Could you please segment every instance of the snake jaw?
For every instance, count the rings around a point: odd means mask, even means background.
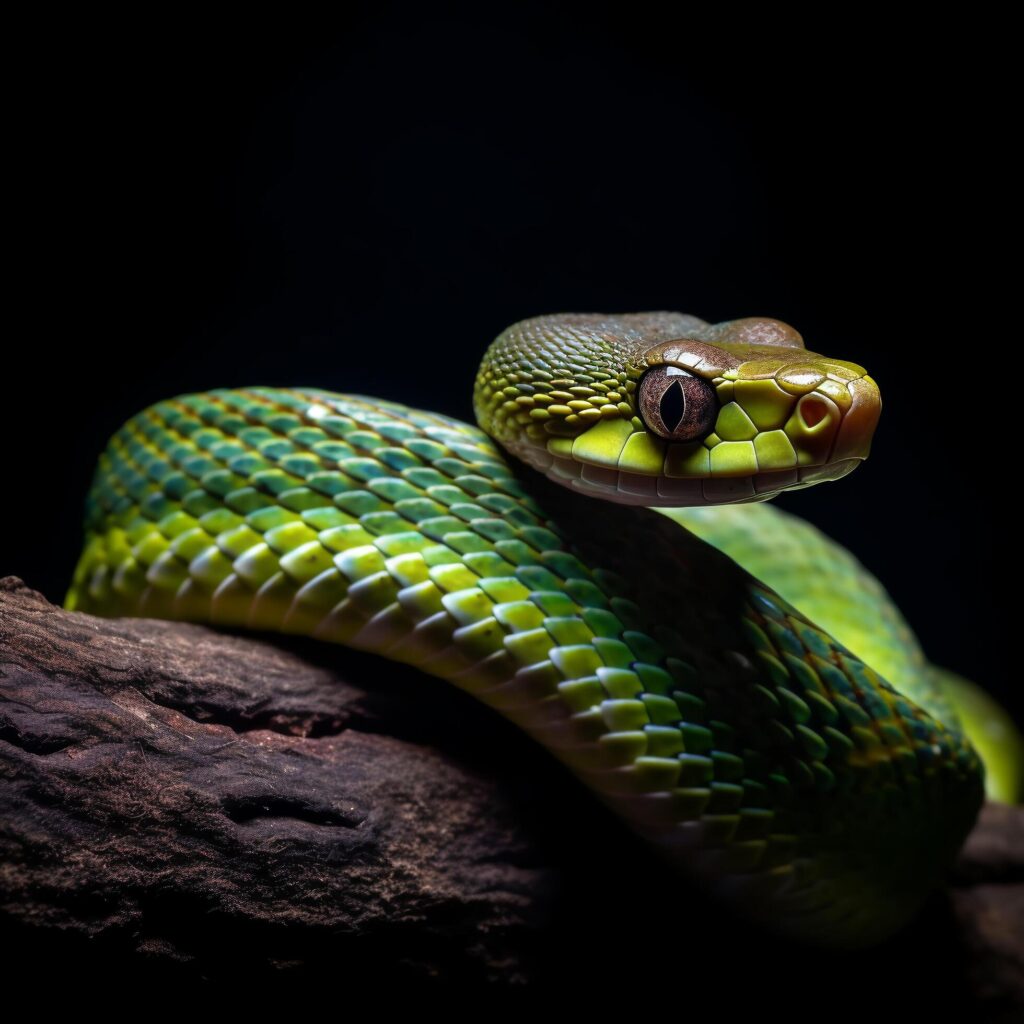
[[[721,403],[713,432],[701,440],[682,444],[663,441],[636,422],[609,421],[571,441],[545,447],[505,442],[516,455],[560,485],[619,504],[667,507],[701,506],[769,500],[784,492],[843,478],[867,458],[882,405],[875,381],[844,368],[842,381],[809,370],[805,364],[768,379],[713,378]]]

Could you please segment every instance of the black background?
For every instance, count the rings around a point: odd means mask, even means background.
[[[816,350],[863,363],[880,383],[886,407],[871,460],[850,478],[781,500],[847,544],[885,581],[935,660],[981,681],[1008,701],[1016,701],[1011,598],[994,587],[1015,580],[1016,543],[1002,510],[1019,473],[1012,371],[1012,318],[1000,308],[1011,285],[998,257],[1015,174],[998,28],[955,21],[899,27],[840,8],[789,23],[727,11],[718,19],[629,8],[416,9],[383,5],[347,8],[332,18],[262,16],[59,20],[18,40],[9,155],[17,183],[7,192],[14,268],[3,364],[4,525],[0,566],[60,601],[77,553],[80,507],[96,453],[120,422],[152,401],[185,391],[257,383],[300,384],[375,394],[471,418],[470,386],[480,352],[506,324],[542,312],[674,308],[715,320],[758,314],[791,321]]]

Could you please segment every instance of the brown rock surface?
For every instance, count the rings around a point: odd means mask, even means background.
[[[0,923],[11,973],[55,960],[69,988],[138,981],[163,986],[247,987],[264,993],[329,984],[402,993],[558,994],[584,1006],[622,1001],[746,1012],[788,1004],[787,1019],[827,1019],[826,1006],[857,1012],[971,1013],[973,1020],[1008,1020],[1024,1006],[1024,809],[987,806],[946,892],[937,894],[916,925],[877,949],[844,955],[792,946],[726,917],[654,858],[548,757],[496,716],[443,683],[378,658],[317,644],[220,633],[200,626],[143,620],[103,620],[57,609],[16,579],[0,580]]]

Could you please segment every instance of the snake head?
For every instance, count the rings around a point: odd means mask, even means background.
[[[781,492],[843,477],[867,457],[881,407],[878,387],[861,366],[808,351],[796,330],[775,319],[751,318],[712,325],[674,312],[610,316],[593,314],[540,317],[511,326],[490,347],[478,374],[475,393],[476,415],[483,428],[513,453],[561,484],[619,503],[655,506],[686,506],[765,500]]]

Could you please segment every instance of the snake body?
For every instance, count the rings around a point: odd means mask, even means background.
[[[159,403],[125,423],[102,454],[87,504],[86,541],[66,605],[102,615],[144,615],[309,635],[415,665],[475,695],[542,743],[636,831],[746,915],[802,939],[848,947],[876,941],[906,923],[941,876],[973,822],[983,795],[981,762],[926,673],[906,672],[902,691],[734,561],[649,506],[704,506],[683,514],[713,516],[717,504],[752,501],[847,473],[866,456],[879,408],[877,388],[861,367],[807,352],[793,328],[765,319],[713,325],[679,314],[545,316],[509,327],[487,351],[475,385],[478,427],[385,401],[317,390],[256,387],[187,395]],[[897,667],[903,638],[896,631],[889,642]]]

